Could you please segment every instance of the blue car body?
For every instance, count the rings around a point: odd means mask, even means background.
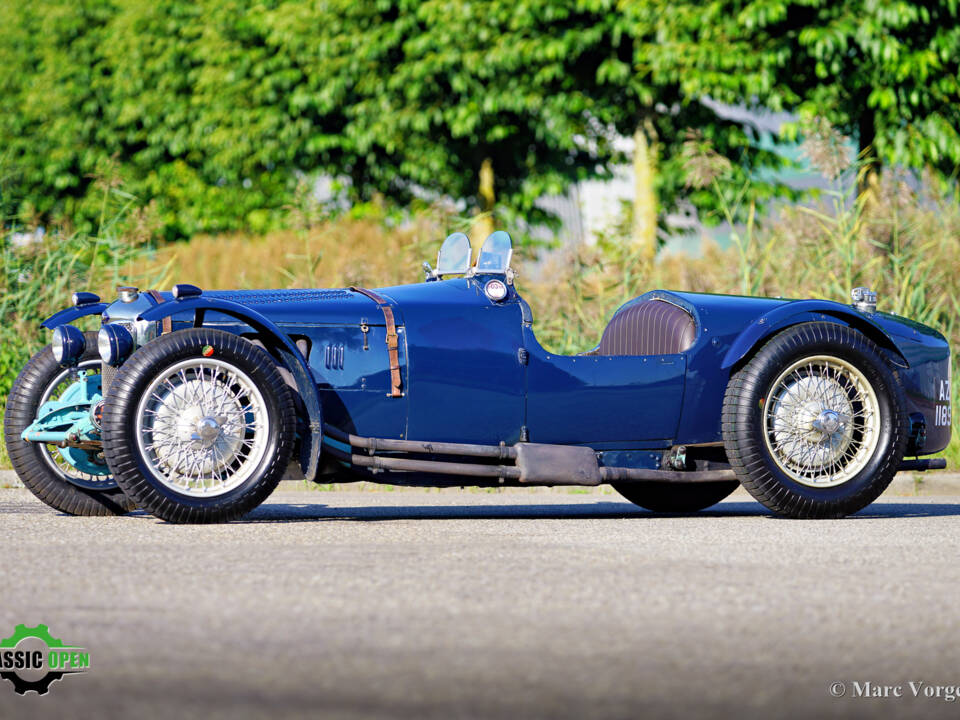
[[[320,469],[368,473],[345,462],[325,462],[324,449],[340,446],[323,428],[373,438],[511,446],[522,441],[541,444],[587,446],[595,451],[601,467],[660,468],[666,450],[679,446],[718,446],[722,443],[721,408],[730,375],[775,334],[797,323],[824,321],[852,327],[874,341],[889,358],[905,391],[912,432],[909,455],[940,453],[949,443],[949,347],[940,332],[903,318],[824,300],[788,300],[660,291],[649,292],[626,305],[661,299],[686,310],[694,320],[697,338],[685,352],[659,355],[556,355],[539,344],[530,308],[511,282],[504,300],[491,300],[483,289],[492,277],[479,271],[471,276],[376,289],[392,310],[397,329],[401,392],[392,394],[386,319],[375,301],[353,289],[213,291],[176,299],[170,294],[140,295],[135,303],[90,303],[65,310],[44,323],[51,328],[86,314],[102,313],[105,322],[159,321],[170,316],[173,330],[202,324],[260,340],[287,370],[302,402],[301,468],[312,480]],[[405,472],[396,482],[441,484],[437,477]]]

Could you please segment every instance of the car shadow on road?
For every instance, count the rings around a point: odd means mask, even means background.
[[[621,502],[518,504],[488,505],[372,505],[357,507],[338,507],[317,503],[266,503],[236,522],[250,523],[304,522],[330,520],[371,521],[421,520],[460,520],[467,519],[486,520],[509,519],[652,519],[670,517],[775,517],[759,503],[749,502],[725,502],[700,512],[679,514],[654,513]],[[893,502],[875,503],[854,516],[850,519],[888,519],[951,516],[960,516],[960,504],[928,502]]]
[[[303,503],[271,503],[262,505],[240,520],[240,522],[263,522],[317,520],[346,520],[369,521],[399,520],[526,519],[619,519],[641,517],[654,517],[653,513],[622,502],[565,503],[481,505],[375,505],[352,507],[340,507]],[[735,508],[726,506],[722,514],[756,514],[763,511],[762,506],[745,503]]]
[[[960,504],[949,502],[940,502],[932,501],[928,498],[918,498],[911,502],[896,501],[875,503],[849,517],[854,520],[867,519],[886,519],[960,516]]]

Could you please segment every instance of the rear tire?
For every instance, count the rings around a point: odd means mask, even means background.
[[[857,512],[875,500],[889,485],[903,456],[908,436],[904,394],[895,369],[876,344],[855,329],[833,323],[815,321],[788,328],[766,343],[748,363],[731,378],[725,396],[721,427],[728,459],[747,492],[777,515],[794,518],[838,518]]]
[[[135,505],[107,475],[102,481],[86,482],[91,486],[103,483],[104,489],[84,488],[70,480],[69,466],[56,463],[53,446],[21,440],[21,434],[35,419],[42,400],[54,390],[54,385],[61,385],[65,380],[61,378],[66,370],[56,362],[48,345],[32,357],[16,379],[8,396],[4,419],[4,440],[11,463],[19,478],[36,497],[51,507],[64,513],[80,516],[105,516],[122,514],[135,510]],[[85,335],[85,350],[80,360],[81,365],[87,364],[92,367],[99,364],[96,333],[88,331]]]
[[[277,486],[290,460],[295,441],[296,415],[293,397],[269,354],[235,334],[208,328],[196,328],[166,334],[137,350],[119,369],[109,388],[103,418],[105,457],[120,487],[141,507],[159,518],[176,523],[214,523],[239,518],[260,504]]]
[[[680,483],[659,481],[625,484],[613,484],[614,489],[629,501],[654,512],[665,513],[688,513],[702,510],[718,503],[734,492],[741,483],[733,481],[695,483]]]

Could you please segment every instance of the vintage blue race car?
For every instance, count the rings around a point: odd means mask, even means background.
[[[73,305],[43,323],[54,330],[52,344],[30,359],[9,394],[4,433],[11,461],[26,486],[55,509],[83,515],[125,512],[138,507],[173,522],[215,522],[239,517],[264,501],[293,462],[308,480],[367,480],[416,485],[612,485],[631,501],[655,511],[690,512],[713,505],[741,485],[775,514],[793,517],[839,517],[862,509],[883,492],[897,470],[943,467],[943,460],[918,458],[942,451],[950,441],[950,352],[942,335],[927,326],[877,311],[875,295],[864,288],[854,290],[853,304],[652,291],[627,303],[614,314],[595,349],[580,355],[559,357],[539,345],[530,308],[515,288],[509,235],[496,231],[484,244],[473,266],[469,240],[460,232],[447,238],[425,282],[370,291],[364,288],[209,292],[181,283],[168,294],[120,287],[118,300],[108,305],[90,293],[76,292]],[[71,323],[86,315],[101,315],[100,333],[84,333]]]

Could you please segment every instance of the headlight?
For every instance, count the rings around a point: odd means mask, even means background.
[[[69,325],[62,325],[54,328],[51,346],[51,350],[55,360],[62,366],[70,366],[75,365],[85,350],[85,341],[83,333],[76,327]]]
[[[126,328],[118,324],[110,324],[102,326],[98,334],[98,351],[103,362],[113,367],[123,362],[133,349],[134,343],[133,338]]]

